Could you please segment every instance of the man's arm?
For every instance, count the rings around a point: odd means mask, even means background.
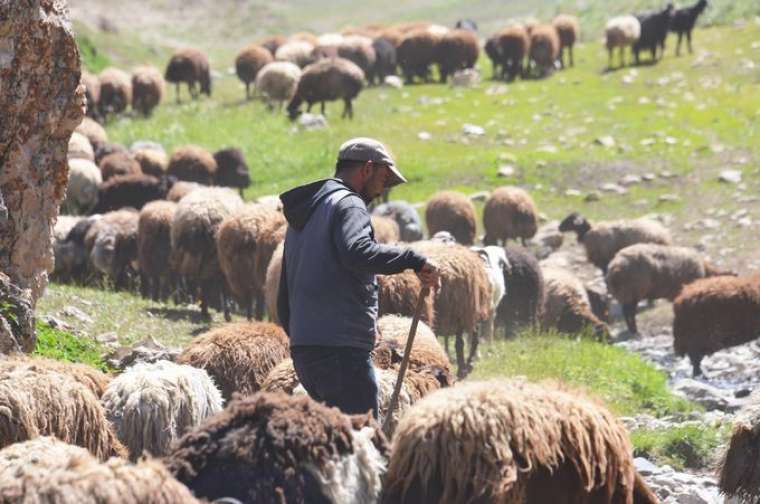
[[[286,262],[283,252],[279,289],[277,299],[277,314],[281,325],[287,334],[289,334],[289,322],[290,314],[288,292],[286,270]]]

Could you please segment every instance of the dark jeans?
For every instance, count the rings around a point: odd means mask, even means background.
[[[327,405],[336,407],[346,414],[365,414],[370,410],[376,419],[378,415],[378,388],[370,351],[349,347],[303,346],[291,347],[291,354],[297,376],[311,398]]]

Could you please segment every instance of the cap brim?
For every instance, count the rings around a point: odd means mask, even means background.
[[[392,176],[386,185],[387,189],[407,182],[407,179],[402,175],[398,169],[394,164],[389,164],[389,168],[392,174]]]

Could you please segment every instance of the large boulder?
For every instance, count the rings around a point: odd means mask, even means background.
[[[6,354],[13,352],[31,352],[34,348],[36,340],[34,329],[34,321],[31,296],[28,290],[22,290],[12,283],[7,275],[0,273],[0,353]]]

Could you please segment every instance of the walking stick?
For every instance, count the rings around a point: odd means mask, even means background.
[[[382,427],[385,434],[390,437],[389,429],[390,427],[392,414],[397,407],[400,393],[404,378],[409,362],[412,348],[418,325],[426,297],[430,294],[430,287],[424,287],[419,294],[415,312],[412,321],[402,360],[400,366],[397,379],[387,412]]]

